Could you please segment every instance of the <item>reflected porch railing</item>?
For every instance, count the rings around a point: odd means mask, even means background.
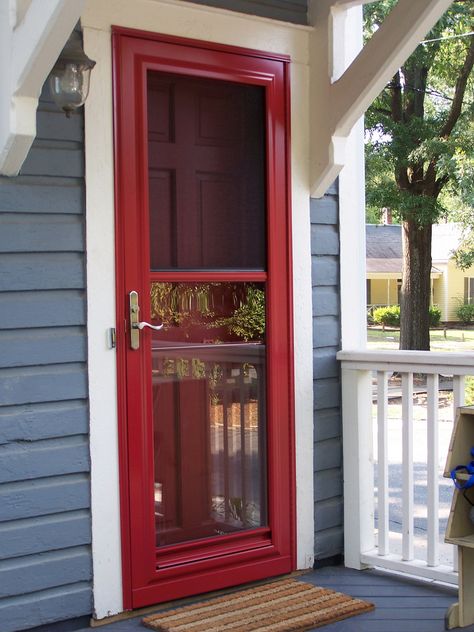
[[[474,375],[474,355],[465,353],[445,353],[376,350],[344,351],[338,353],[342,370],[345,524],[345,565],[352,568],[375,566],[451,583],[457,583],[457,554],[452,545],[444,544],[444,529],[450,503],[452,483],[442,477],[456,408],[465,404],[466,376]]]

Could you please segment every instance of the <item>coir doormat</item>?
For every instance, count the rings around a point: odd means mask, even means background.
[[[327,589],[290,578],[269,583],[202,602],[145,617],[142,621],[146,627],[162,632],[299,632],[331,623],[355,615],[370,611],[374,608],[373,604]]]

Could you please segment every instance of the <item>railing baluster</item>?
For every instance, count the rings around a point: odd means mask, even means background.
[[[389,492],[388,467],[388,373],[380,370],[377,374],[377,402],[378,438],[378,529],[378,549],[379,555],[387,555],[389,552]]]
[[[444,387],[441,381],[443,375],[453,376],[454,410],[465,404],[463,375],[474,375],[471,353],[444,353],[417,351],[365,350],[345,350],[338,353],[342,371],[343,408],[345,520],[350,527],[345,529],[345,564],[350,567],[379,566],[386,569],[456,584],[458,577],[452,566],[444,563],[441,552],[445,548],[439,533],[440,524],[439,513],[440,500],[439,459],[444,457],[449,446],[441,444],[441,425],[439,421],[439,389]],[[427,375],[426,393],[428,397],[426,410],[427,426],[426,440],[428,449],[426,494],[416,498],[417,508],[427,506],[427,531],[423,543],[427,549],[427,560],[415,559],[415,512],[414,464],[413,457],[416,436],[413,415],[413,386],[415,374]],[[391,490],[386,479],[388,464],[386,448],[390,454],[391,445],[387,436],[388,415],[385,411],[388,407],[386,377],[395,372],[402,375],[402,456],[399,462],[402,469],[402,490]],[[373,445],[371,438],[375,417],[372,413],[372,375],[377,372],[378,392],[377,410],[378,436],[378,542],[374,547],[373,484],[372,474],[374,470],[371,452]],[[402,555],[396,554],[391,548],[389,517],[386,502],[391,500],[391,493],[395,494],[402,507]],[[457,549],[454,549],[454,569],[457,569]]]
[[[464,406],[465,402],[465,375],[454,375],[453,378],[453,414],[454,418],[458,407]]]
[[[465,375],[453,375],[453,421],[455,421],[456,416],[457,408],[465,404]],[[458,570],[458,547],[455,545],[453,545],[453,570],[457,572]]]
[[[439,464],[439,436],[438,419],[439,397],[438,391],[439,387],[439,379],[438,374],[428,374],[427,379],[427,482],[428,487],[427,526],[428,537],[427,550],[427,562],[429,566],[437,566],[439,563],[439,474],[438,470]]]
[[[414,556],[414,527],[413,523],[414,513],[413,468],[413,373],[403,373],[402,378],[402,486],[402,559],[408,561],[413,560]]]

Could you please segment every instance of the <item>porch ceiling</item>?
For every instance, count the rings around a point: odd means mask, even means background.
[[[310,0],[310,21],[315,26],[311,38],[313,80],[311,102],[313,121],[311,136],[311,192],[316,197],[321,197],[338,174],[345,162],[345,143],[354,125],[403,61],[408,57],[420,41],[450,5],[453,0],[400,0],[380,28],[363,49],[361,42],[350,50],[346,42],[354,42],[352,24],[348,27],[346,17],[349,10],[370,0]],[[0,174],[14,175],[18,173],[36,134],[36,108],[41,87],[83,11],[85,0],[0,0],[0,153]]]

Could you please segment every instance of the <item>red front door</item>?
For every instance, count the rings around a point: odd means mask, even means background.
[[[260,53],[115,29],[114,34],[117,225],[117,306],[118,340],[124,593],[125,607],[136,607],[288,572],[294,568],[294,507],[290,251],[287,151],[288,127],[288,60]]]

